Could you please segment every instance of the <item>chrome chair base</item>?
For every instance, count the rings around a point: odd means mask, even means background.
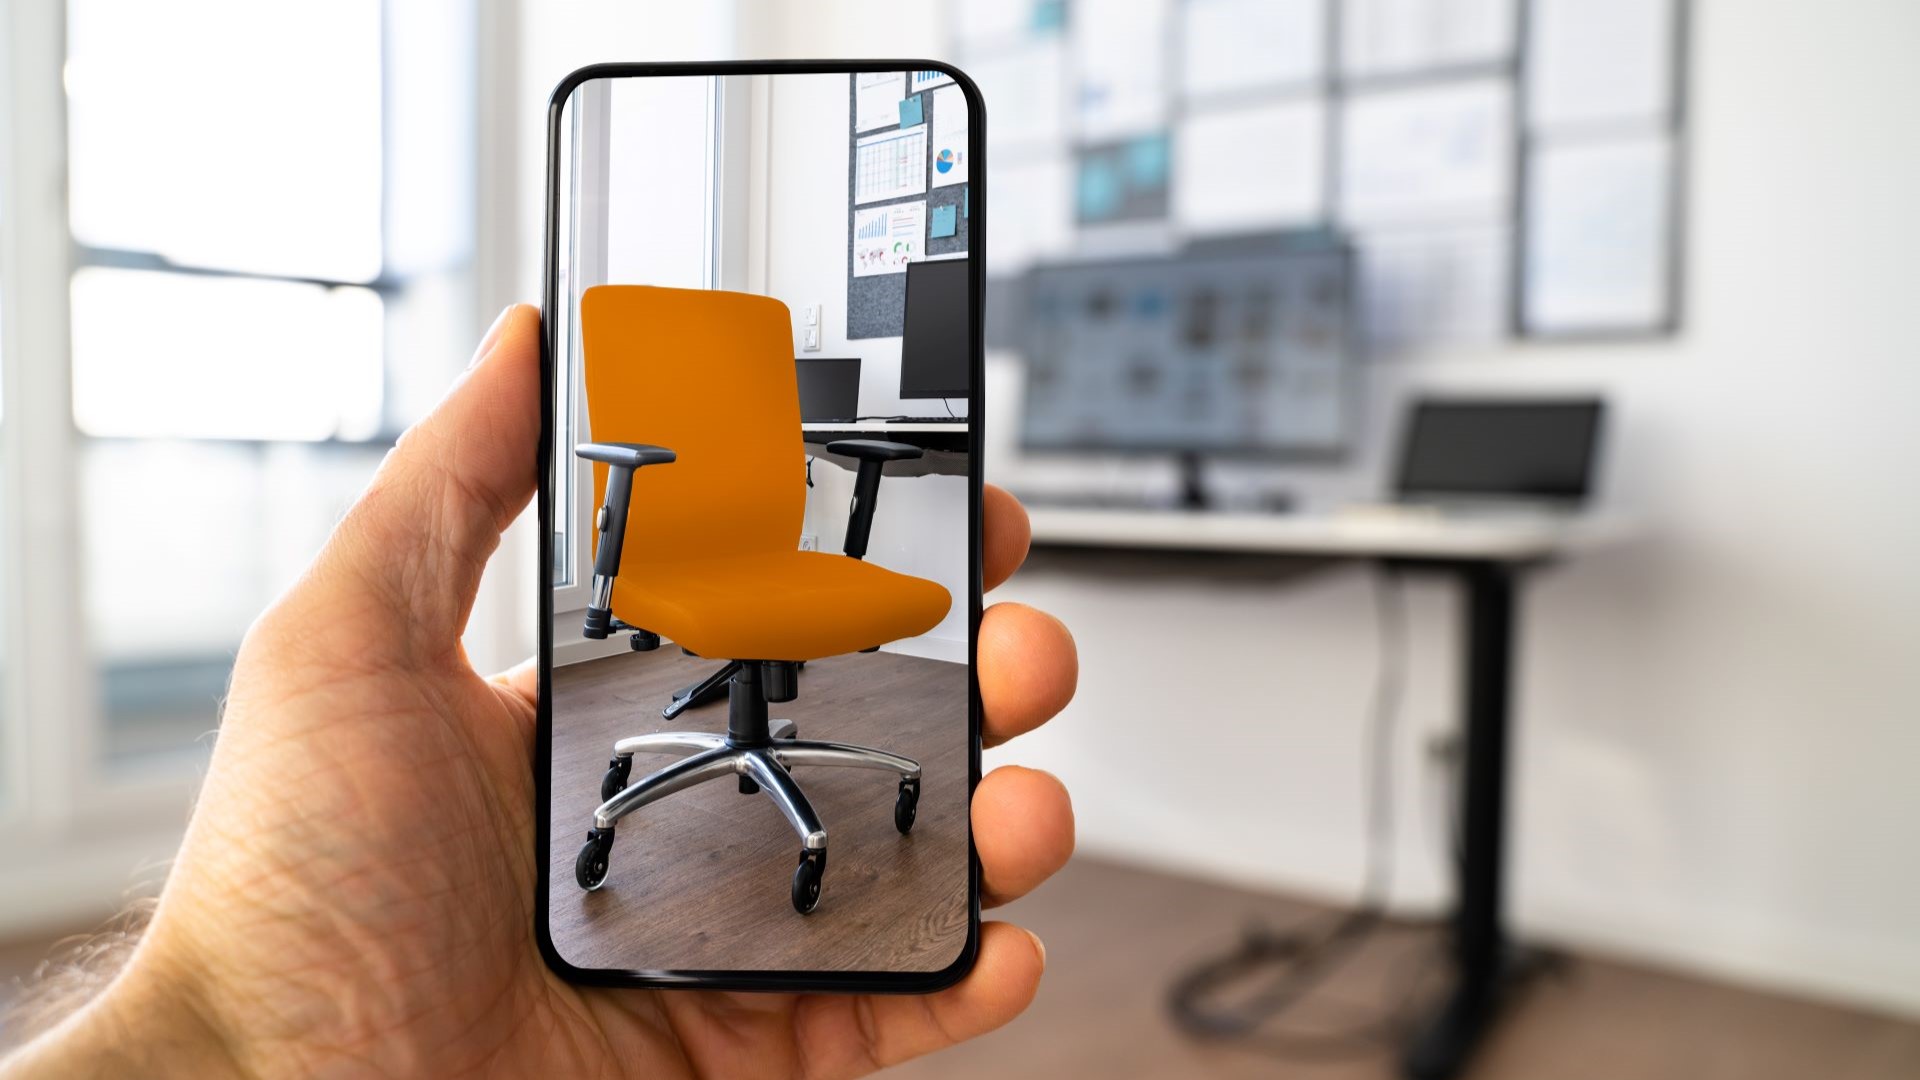
[[[770,741],[757,745],[735,745],[727,736],[703,732],[671,732],[634,736],[618,741],[602,784],[603,803],[595,810],[592,828],[576,862],[577,883],[590,892],[604,884],[615,826],[620,819],[653,802],[716,778],[736,776],[742,793],[766,792],[801,839],[800,862],[793,881],[793,904],[803,915],[818,904],[829,835],[790,770],[795,766],[834,766],[892,771],[899,778],[894,823],[901,834],[909,833],[916,815],[922,769],[914,760],[878,749],[842,743],[798,739],[796,726],[789,720],[769,721]],[[627,784],[633,755],[642,753],[672,754],[681,760]]]

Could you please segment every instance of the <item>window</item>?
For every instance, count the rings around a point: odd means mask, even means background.
[[[100,718],[94,753],[122,765],[188,746],[213,727],[235,649],[248,624],[312,556],[398,434],[442,393],[486,317],[472,309],[475,12],[472,0],[323,0],[269,4],[216,0],[160,5],[68,0],[66,75],[69,214],[75,260],[70,286],[71,382],[84,602],[80,619]]]
[[[744,79],[688,77],[591,81],[575,92],[564,119],[570,137],[562,149],[562,188],[573,193],[565,207],[600,207],[561,222],[563,273],[587,287],[602,283],[641,283],[684,288],[716,287],[721,282],[716,238],[718,205],[716,146],[727,92],[745,93]],[[586,607],[585,576],[578,568],[589,565],[592,473],[571,451],[587,430],[581,383],[578,334],[567,311],[555,315],[567,362],[556,366],[556,404],[563,422],[556,425],[553,585],[557,588],[556,613]],[[693,205],[701,208],[699,215],[682,212]]]

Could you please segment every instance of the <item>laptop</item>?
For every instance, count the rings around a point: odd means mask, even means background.
[[[796,357],[798,388],[802,423],[811,423],[851,421],[858,416],[861,359],[855,358]]]
[[[1591,496],[1605,404],[1596,397],[1542,399],[1421,399],[1412,406],[1405,425],[1394,495],[1397,505],[1434,507],[1450,515],[1562,514],[1582,508]]]

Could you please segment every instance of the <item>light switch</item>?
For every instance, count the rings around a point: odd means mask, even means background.
[[[810,326],[805,330],[803,351],[819,351],[821,347],[820,342],[820,332],[818,326]]]

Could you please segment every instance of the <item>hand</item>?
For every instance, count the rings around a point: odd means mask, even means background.
[[[459,643],[485,562],[535,489],[539,312],[523,305],[505,312],[445,401],[403,437],[307,572],[251,629],[243,643],[205,787],[147,933],[120,975],[95,1001],[11,1059],[14,1075],[575,1075],[852,1077],[981,1034],[1007,1022],[1030,1002],[1045,963],[1039,940],[1005,923],[983,926],[976,968],[956,987],[925,997],[614,991],[574,987],[547,971],[533,942],[536,873],[533,749],[537,673],[531,663],[489,680],[473,672]],[[1072,815],[1065,789],[1047,774],[1006,766],[980,782],[971,815],[989,905],[1025,894],[1062,865],[1072,849]],[[979,631],[979,678],[990,745],[1036,727],[1067,703],[1077,678],[1074,644],[1057,620],[1016,604],[988,609]],[[1003,490],[985,493],[986,587],[1003,582],[1025,557],[1028,535],[1024,512]]]

